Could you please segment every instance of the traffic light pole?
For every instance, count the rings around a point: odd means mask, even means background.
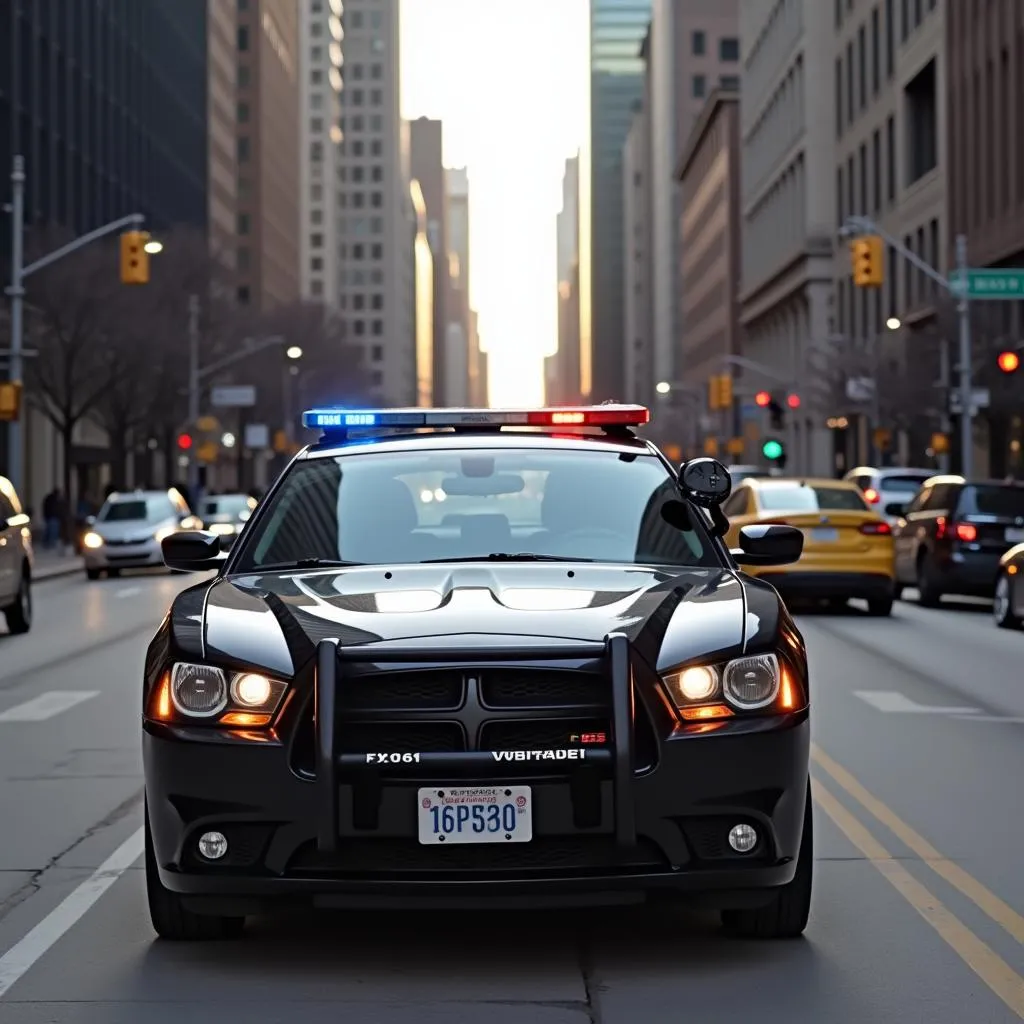
[[[883,239],[891,248],[957,300],[959,332],[959,358],[961,409],[960,421],[961,443],[961,476],[970,477],[973,472],[973,391],[971,357],[972,350],[968,288],[967,242],[965,234],[956,237],[956,284],[951,283],[929,264],[883,230],[869,218],[856,216],[847,218],[840,232],[841,236],[862,233],[871,233]],[[877,378],[874,383],[877,391],[878,385]]]
[[[23,359],[26,354],[23,342],[23,308],[25,292],[24,283],[29,276],[97,240],[130,226],[140,226],[146,221],[142,214],[132,214],[102,226],[81,236],[29,265],[24,267],[24,209],[25,175],[23,155],[14,155],[10,178],[12,187],[11,212],[11,281],[6,291],[10,299],[11,341],[8,356],[8,376],[10,381],[18,386],[22,383]],[[24,492],[22,423],[19,417],[8,422],[8,468],[7,475],[16,491]]]
[[[765,365],[745,357],[733,355],[726,355],[721,358],[725,363],[747,369],[759,374],[799,394],[799,390],[795,383]],[[786,423],[786,430],[787,436],[786,443],[788,452],[795,456],[799,454],[796,450],[796,427],[793,417],[787,414]]]

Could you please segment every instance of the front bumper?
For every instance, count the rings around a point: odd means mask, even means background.
[[[164,562],[160,544],[154,537],[144,542],[131,544],[114,542],[106,542],[102,547],[95,549],[83,548],[83,561],[87,569],[101,569],[140,568],[163,566]]]
[[[795,874],[808,784],[809,712],[769,718],[734,719],[715,729],[678,726],[652,686],[653,674],[631,652],[624,637],[615,637],[604,648],[557,652],[557,658],[582,672],[606,669],[611,744],[576,759],[496,761],[491,748],[469,739],[467,751],[421,751],[419,764],[368,765],[360,747],[366,715],[345,705],[346,686],[359,687],[362,670],[398,669],[398,656],[370,655],[323,640],[282,712],[276,736],[261,742],[252,736],[146,724],[143,743],[148,812],[155,858],[163,886],[186,897],[190,908],[211,913],[249,913],[285,902],[319,906],[477,906],[481,903],[539,906],[597,905],[641,901],[651,892],[675,892],[694,902],[720,907],[759,905]],[[417,791],[421,786],[530,785],[533,805],[533,839],[515,844],[420,845],[417,836]],[[487,737],[490,727],[558,722],[574,729],[581,709],[499,710],[482,706],[476,682],[467,689],[456,712],[433,716],[461,722],[468,737]],[[449,664],[471,682],[512,666],[558,670],[554,660],[523,662],[521,652],[497,652],[475,665],[456,649]],[[197,837],[211,829],[228,837],[228,855],[209,864],[197,854]],[[741,822],[753,825],[761,838],[753,851],[740,856],[727,845],[728,829]],[[422,724],[427,714],[393,710],[390,723]],[[432,652],[429,670],[438,670],[439,652]]]

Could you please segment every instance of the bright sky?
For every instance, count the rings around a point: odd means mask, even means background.
[[[480,315],[481,344],[488,353],[491,404],[528,405],[543,399],[543,357],[555,351],[557,335],[556,216],[560,208],[564,161],[582,145],[587,116],[588,0],[401,0],[402,114],[409,120],[422,116],[443,120],[445,165],[468,167],[470,186],[471,302]]]

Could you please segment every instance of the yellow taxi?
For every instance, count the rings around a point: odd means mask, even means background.
[[[777,523],[802,529],[805,539],[800,561],[788,566],[744,570],[772,584],[784,598],[825,600],[834,605],[844,605],[850,598],[866,599],[870,615],[886,616],[891,613],[895,592],[894,542],[890,524],[871,508],[855,484],[834,479],[748,478],[741,481],[721,509],[731,525],[726,538],[730,548],[737,548],[740,528],[747,525]]]

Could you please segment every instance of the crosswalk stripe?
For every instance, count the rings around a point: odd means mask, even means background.
[[[0,723],[20,723],[45,721],[99,695],[99,691],[48,691],[28,701],[0,713]]]

